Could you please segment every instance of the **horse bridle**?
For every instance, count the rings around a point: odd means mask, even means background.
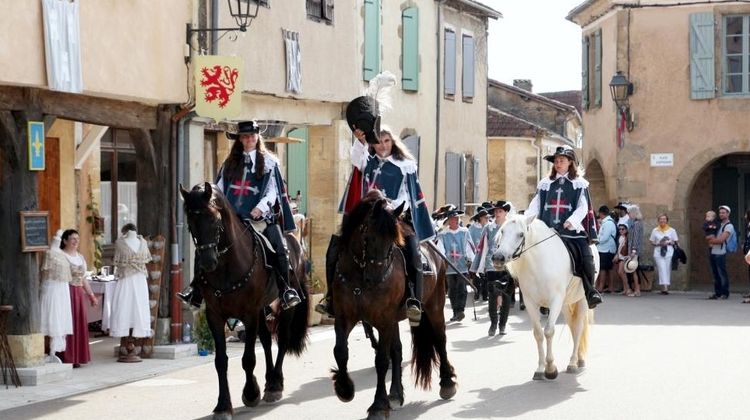
[[[231,248],[233,244],[229,244],[223,249],[219,249],[218,246],[221,240],[221,236],[224,231],[224,228],[221,217],[214,222],[216,234],[214,240],[215,241],[203,244],[199,244],[195,234],[188,223],[188,229],[194,242],[196,255],[200,252],[202,252],[208,249],[216,249],[217,255],[221,256],[227,252]],[[188,210],[188,213],[197,216],[205,213],[205,210]]]
[[[390,244],[387,255],[383,258],[378,259],[374,258],[368,258],[367,253],[367,240],[365,234],[367,231],[367,225],[363,225],[359,230],[362,237],[362,252],[361,259],[351,250],[351,254],[354,261],[363,271],[368,264],[372,264],[376,265],[380,267],[387,262],[388,266],[390,266],[393,258],[393,254],[394,244],[392,243]]]
[[[526,241],[526,235],[524,234],[520,243],[511,256],[511,260],[509,261],[514,261],[518,259],[525,252],[541,243],[546,241],[550,239],[555,236],[559,236],[557,232],[553,230],[553,234],[544,239],[532,245],[527,248],[524,248]],[[528,226],[527,229],[528,232]]]

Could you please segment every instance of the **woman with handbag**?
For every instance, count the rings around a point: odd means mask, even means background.
[[[657,270],[659,282],[661,289],[660,294],[665,295],[669,294],[668,289],[671,282],[671,261],[678,241],[678,237],[676,231],[668,225],[668,216],[665,214],[660,214],[657,219],[657,227],[654,228],[650,236],[650,241],[654,247],[654,259]]]

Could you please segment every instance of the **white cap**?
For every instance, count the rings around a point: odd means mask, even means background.
[[[731,208],[729,206],[725,205],[722,205],[718,207],[719,211],[720,209],[724,209],[729,213],[731,213]]]

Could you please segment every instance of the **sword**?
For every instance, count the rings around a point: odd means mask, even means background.
[[[427,240],[429,241],[425,241],[431,249],[437,253],[448,265],[456,271],[456,272],[473,290],[477,294],[478,290],[471,279],[462,274],[458,268],[443,254],[431,240]]]

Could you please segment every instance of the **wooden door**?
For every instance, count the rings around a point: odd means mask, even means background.
[[[38,210],[49,211],[49,233],[51,238],[61,226],[60,203],[60,157],[59,138],[47,137],[45,141],[45,170],[37,172],[38,192]]]
[[[307,128],[300,128],[289,131],[288,137],[303,139],[305,141],[301,143],[291,143],[287,145],[287,174],[288,194],[291,199],[296,198],[298,191],[301,199],[297,204],[299,212],[304,214],[307,213],[308,194],[308,147],[309,133]]]

